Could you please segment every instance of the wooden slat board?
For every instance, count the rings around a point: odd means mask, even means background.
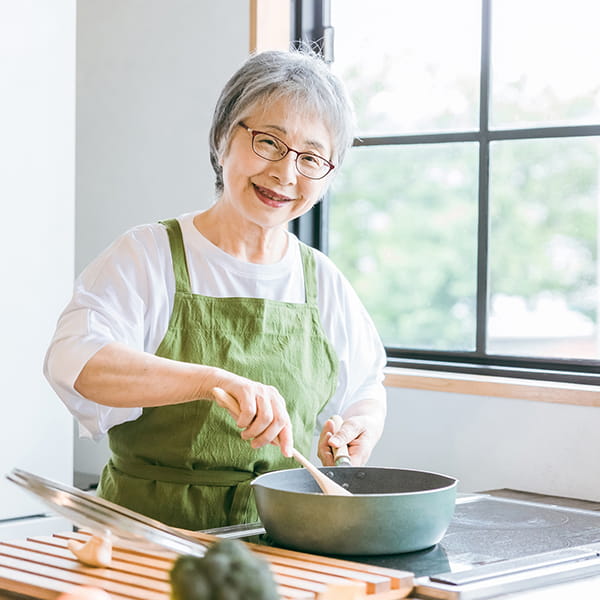
[[[397,570],[323,556],[248,543],[247,545],[250,549],[269,561],[272,566],[283,561],[285,565],[300,564],[304,570],[311,571],[311,570],[322,571],[332,574],[336,573],[338,568],[346,577],[364,581],[367,588],[367,596],[374,595],[391,590],[400,590],[404,592],[404,596],[398,596],[404,598],[413,587],[413,573]],[[200,541],[208,543],[214,542],[215,537],[197,532],[187,531],[187,534],[196,538]]]
[[[177,555],[167,551],[154,552],[118,546],[113,547],[113,560],[110,568],[97,568],[85,566],[75,559],[67,546],[69,538],[84,541],[90,536],[84,532],[69,532],[14,541],[0,542],[0,598],[10,598],[12,594],[40,600],[55,600],[64,592],[71,591],[78,586],[91,586],[106,590],[114,600],[170,600],[169,572]],[[309,554],[251,544],[246,545],[269,564],[282,600],[395,600],[406,597],[414,587],[412,573],[387,569]],[[198,539],[208,544],[216,542],[217,537],[197,534]]]

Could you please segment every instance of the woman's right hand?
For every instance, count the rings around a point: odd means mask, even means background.
[[[220,394],[211,389],[210,394],[211,399],[228,411],[242,430],[241,437],[245,440],[249,440],[253,448],[257,449],[272,443],[280,446],[283,456],[292,457],[293,437],[291,422],[284,399],[275,387],[250,380],[246,378],[227,373],[215,386],[226,392],[229,397]]]
[[[283,398],[276,388],[237,375],[216,367],[172,360],[135,350],[119,343],[111,343],[100,349],[85,365],[75,383],[75,389],[83,396],[102,405],[120,407],[151,407],[178,404],[202,398],[219,402],[211,390],[217,386],[232,396],[237,403],[236,414],[230,412],[239,427],[243,429],[242,438],[251,441],[252,447],[259,448],[270,443],[280,444],[283,455],[290,458],[293,445],[291,421]]]

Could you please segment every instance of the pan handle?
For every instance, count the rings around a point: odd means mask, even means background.
[[[351,466],[351,462],[347,445],[344,445],[339,448],[332,448],[334,456],[335,466]],[[343,424],[343,418],[339,415],[335,414],[331,418],[334,424],[334,432],[337,432]]]

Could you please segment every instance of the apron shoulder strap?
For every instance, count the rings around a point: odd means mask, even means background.
[[[300,251],[303,265],[304,279],[305,285],[306,303],[312,306],[316,306],[317,302],[317,292],[316,265],[313,250],[309,246],[302,242],[299,242]]]
[[[177,219],[168,219],[170,220],[160,221],[166,228],[168,235],[176,287],[177,292],[191,293],[191,287],[181,229]]]
[[[166,228],[168,235],[171,253],[176,286],[176,290],[185,293],[191,293],[191,287],[181,229],[177,219],[168,219],[170,220],[160,221]],[[303,265],[306,299],[307,305],[317,305],[317,293],[316,266],[312,248],[302,242],[299,242],[300,251]]]

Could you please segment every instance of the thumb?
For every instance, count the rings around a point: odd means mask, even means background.
[[[327,442],[333,450],[335,464],[339,466],[346,465],[350,465],[351,461],[347,443],[355,437],[348,437],[348,431],[349,427],[344,422],[342,418],[338,415],[334,415],[331,419],[333,428],[333,433],[329,438]]]
[[[357,435],[356,428],[351,421],[344,421],[342,417],[338,415],[334,415],[328,420],[332,422],[333,430],[332,434],[328,441],[329,445],[338,448],[351,442]]]
[[[338,448],[347,444],[354,439],[355,436],[349,435],[347,428],[342,428],[337,432],[330,437],[327,443],[331,446]]]

